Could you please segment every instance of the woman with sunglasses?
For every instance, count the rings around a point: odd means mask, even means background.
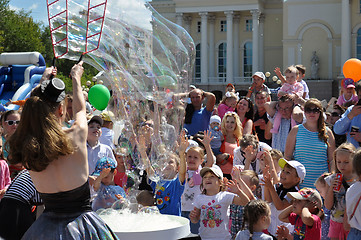
[[[314,187],[314,184],[318,177],[325,172],[330,172],[334,170],[334,165],[332,159],[333,153],[335,149],[335,140],[332,131],[325,125],[322,106],[320,101],[314,98],[312,98],[305,103],[304,109],[306,120],[304,124],[294,126],[288,135],[285,150],[285,158],[289,160],[293,159],[303,164],[306,169],[306,176],[303,183],[300,186],[300,188],[307,187]]]
[[[115,235],[99,216],[92,212],[90,204],[90,192],[88,180],[88,167],[86,142],[88,129],[87,124],[85,102],[81,86],[81,77],[84,70],[81,62],[73,66],[70,73],[73,89],[73,104],[74,124],[68,129],[64,130],[62,124],[66,116],[65,93],[65,85],[63,81],[57,78],[51,78],[52,68],[46,69],[38,86],[32,91],[31,96],[26,102],[23,109],[20,123],[17,129],[8,141],[10,148],[8,160],[12,163],[21,163],[28,169],[33,182],[43,201],[46,209],[32,225],[22,238],[25,239],[117,239]]]
[[[9,110],[4,113],[1,117],[1,123],[3,131],[2,136],[3,147],[4,146],[5,146],[6,141],[13,135],[19,124],[20,120],[20,114],[18,111],[14,110]],[[11,179],[14,179],[19,172],[24,169],[22,165],[23,164],[10,164],[9,167]],[[3,155],[6,160],[7,158],[9,149],[8,149],[4,147],[3,150]]]

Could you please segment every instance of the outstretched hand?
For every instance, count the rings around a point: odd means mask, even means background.
[[[183,129],[180,136],[180,140],[179,151],[181,153],[185,153],[186,149],[188,148],[189,144],[188,138],[186,137],[185,132]]]
[[[210,145],[211,140],[215,137],[211,136],[211,132],[209,130],[205,130],[204,133],[203,141],[202,139],[199,139],[199,140],[204,146],[208,145],[206,146]]]

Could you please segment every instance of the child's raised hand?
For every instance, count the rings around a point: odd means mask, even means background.
[[[237,166],[233,166],[231,174],[231,176],[233,180],[237,180],[240,179],[241,174],[240,176],[241,171]]]
[[[237,193],[237,192],[241,191],[238,185],[236,180],[228,180],[227,184],[226,185],[228,191],[233,193]]]
[[[211,140],[215,137],[211,136],[211,132],[209,130],[205,130],[204,133],[204,135],[203,140],[199,139],[200,142],[205,146],[211,145],[210,144]]]
[[[281,71],[279,67],[275,67],[274,72],[277,74],[275,75],[281,74]]]
[[[185,132],[183,129],[180,136],[180,142],[179,151],[180,153],[184,153],[189,145],[188,139],[185,134]]]
[[[189,217],[192,223],[197,223],[199,221],[200,217],[201,210],[195,207],[194,208],[191,212],[190,211]]]
[[[283,225],[281,225],[277,227],[277,229],[276,233],[277,239],[283,240],[285,239],[289,239],[290,235],[291,236],[289,232],[288,228]]]
[[[272,180],[271,175],[269,170],[269,166],[267,164],[263,172],[263,178],[264,186],[267,188],[272,188],[273,186],[273,178]]]
[[[254,147],[250,145],[248,146],[244,149],[246,161],[250,161],[254,160],[255,154],[256,154],[256,150],[253,148]]]

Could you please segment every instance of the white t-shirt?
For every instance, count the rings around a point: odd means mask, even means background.
[[[200,186],[201,182],[201,178],[199,175],[200,182],[198,182],[193,179],[193,175],[197,173],[195,172],[197,171],[187,170],[187,177],[185,185],[184,191],[181,198],[181,210],[184,211],[192,211],[194,208],[193,203],[196,197],[201,194]]]
[[[350,221],[350,218],[361,195],[361,182],[359,181],[358,181],[348,188],[346,195],[346,207],[348,219],[350,226],[361,231],[361,200],[359,203],[352,219]]]
[[[200,234],[202,240],[230,240],[231,236],[228,229],[229,221],[229,217],[227,214],[228,207],[232,204],[235,194],[228,192],[222,191],[212,196],[202,194],[197,196],[193,204],[196,208],[201,209],[199,234]]]

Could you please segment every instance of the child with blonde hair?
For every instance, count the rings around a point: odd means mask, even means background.
[[[234,112],[239,98],[237,94],[235,92],[227,91],[221,102],[218,107],[218,115],[222,120],[226,112]]]
[[[285,70],[286,81],[282,86],[278,92],[278,97],[285,96],[283,95],[288,95],[291,99],[295,101],[296,98],[299,98],[303,97],[304,89],[301,83],[297,82],[298,76],[299,76],[299,72],[297,68],[296,67],[292,65]],[[275,116],[274,120],[273,127],[270,132],[273,133],[278,133],[279,129],[281,123],[282,115],[279,111]]]
[[[348,231],[344,227],[346,204],[346,192],[349,187],[357,180],[353,173],[352,159],[355,153],[355,147],[350,143],[344,143],[337,148],[334,152],[334,158],[336,169],[336,173],[329,176],[325,178],[327,184],[327,188],[325,200],[325,207],[331,211],[331,216],[329,232],[328,236],[329,236],[331,240],[340,239],[347,239]]]
[[[235,239],[236,240],[272,240],[273,238],[269,235],[262,232],[267,229],[270,224],[271,218],[270,220],[271,212],[269,205],[264,200],[258,199],[260,200],[251,200],[244,208],[244,215],[243,230],[238,233]],[[245,229],[245,225],[246,223],[249,229]]]

